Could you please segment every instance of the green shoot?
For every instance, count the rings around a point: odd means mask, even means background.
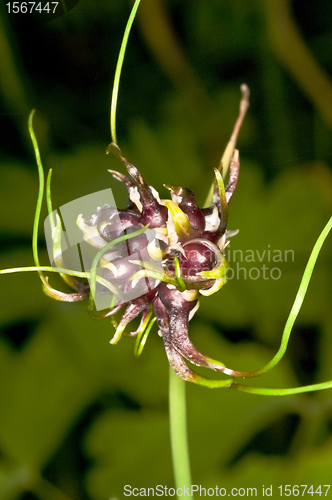
[[[301,393],[312,392],[328,389],[332,388],[332,380],[327,382],[319,383],[294,388],[276,389],[265,388],[251,387],[234,383],[230,385],[230,388],[249,393],[254,394],[268,396],[287,396]]]
[[[35,134],[33,128],[33,117],[36,110],[32,110],[29,116],[28,126],[29,128],[29,133],[32,141],[35,154],[38,171],[39,179],[39,186],[37,202],[34,220],[32,245],[34,262],[36,267],[39,267],[40,265],[38,253],[38,232],[41,210],[43,200],[44,192],[44,173],[42,164],[38,145]],[[42,282],[45,286],[49,286],[46,279],[41,271],[38,271],[38,273]]]
[[[179,261],[177,256],[175,255],[174,254],[174,258],[175,272],[176,278],[178,282],[179,288],[179,289],[182,293],[186,288],[184,281],[182,280],[181,273],[181,269]]]
[[[55,222],[53,216],[53,211],[51,197],[51,185],[52,169],[50,169],[47,177],[46,186],[46,198],[48,211],[52,235],[55,228]]]
[[[144,347],[151,329],[156,320],[156,317],[155,317],[151,319],[153,312],[152,305],[149,312],[146,317],[137,334],[134,350],[134,353],[135,357],[139,357]]]
[[[125,30],[124,36],[121,45],[116,68],[113,86],[111,107],[110,120],[110,124],[112,141],[117,144],[116,127],[116,114],[118,94],[120,78],[129,35],[140,1],[141,0],[136,0],[133,7],[128,20]]]

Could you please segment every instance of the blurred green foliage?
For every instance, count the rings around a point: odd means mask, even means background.
[[[194,190],[200,203],[204,201],[216,167],[237,115],[240,85],[244,80],[251,89],[251,106],[238,142],[241,158],[240,182],[230,205],[229,228],[241,231],[231,242],[231,250],[258,251],[255,262],[231,261],[244,269],[217,294],[201,300],[201,306],[190,326],[190,336],[200,349],[235,369],[247,370],[261,367],[275,352],[311,248],[330,215],[332,206],[331,135],[331,52],[332,30],[329,0],[313,3],[308,0],[211,0],[187,2],[176,0],[143,0],[129,42],[120,87],[117,136],[122,150],[149,182],[167,197],[163,183],[174,183]],[[57,304],[42,294],[38,275],[32,274],[1,276],[0,339],[0,498],[6,500],[122,499],[124,484],[140,487],[173,486],[168,428],[167,388],[168,368],[163,346],[154,327],[140,359],[133,358],[133,339],[123,339],[117,347],[107,345],[114,332],[109,321],[95,322],[87,316],[85,304]],[[38,187],[37,171],[26,128],[29,109],[36,108],[36,129],[45,168],[53,168],[52,190],[54,207],[111,185],[120,206],[126,205],[126,192],[106,171],[121,167],[104,153],[109,141],[109,106],[114,69],[131,2],[115,0],[80,0],[69,13],[45,24],[27,20],[8,19],[5,5],[1,4],[0,39],[1,176],[0,191],[0,268],[32,265],[31,234]],[[285,484],[329,484],[332,464],[332,391],[281,398],[263,397],[188,385],[188,424],[194,484],[210,487],[257,487]],[[305,302],[293,332],[287,356],[271,374],[250,383],[272,387],[288,387],[332,379],[331,255],[332,243],[330,236],[322,250]],[[281,279],[247,279],[250,269],[280,267]],[[294,250],[294,259],[275,263],[268,258],[268,250]],[[40,230],[41,262],[48,264],[42,226]],[[312,69],[309,84],[305,69],[309,64]],[[52,275],[51,283],[61,285]]]

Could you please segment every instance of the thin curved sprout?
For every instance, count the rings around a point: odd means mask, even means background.
[[[29,267],[23,267],[11,268],[3,270],[0,270],[0,275],[5,274],[9,274],[23,272],[32,272],[34,271],[39,273],[44,272],[51,272],[61,274],[67,274],[67,275],[85,279],[91,279],[91,272],[82,272],[63,268],[57,267],[57,268],[50,266],[31,266]],[[113,293],[117,292],[108,280],[98,276],[95,277],[96,281],[107,288]],[[46,286],[49,286],[46,280]]]
[[[219,193],[220,203],[222,210],[223,215],[226,219],[227,221],[228,213],[228,205],[226,197],[225,187],[222,174],[220,173],[218,169],[214,169],[216,180],[218,185]]]
[[[285,396],[297,394],[322,390],[328,389],[332,388],[332,380],[327,382],[319,383],[294,388],[278,389],[263,388],[251,387],[235,383],[235,382],[230,385],[229,388],[253,394],[268,396]]]
[[[317,259],[324,242],[332,228],[332,217],[331,217],[318,238],[311,253],[307,264],[293,305],[285,326],[279,350],[270,362],[261,369],[255,372],[255,376],[262,375],[273,368],[282,358],[285,354],[290,336],[293,326],[302,306],[310,281]]]
[[[35,134],[33,128],[33,118],[35,111],[34,109],[30,112],[28,123],[29,133],[32,141],[37,165],[39,178],[39,186],[37,202],[34,220],[33,229],[32,247],[35,266],[39,267],[40,265],[38,253],[38,230],[40,218],[42,204],[44,193],[44,174],[38,145]],[[48,285],[47,281],[41,271],[38,271],[39,276],[43,284],[47,287]]]
[[[47,206],[49,217],[50,225],[52,233],[52,235],[55,228],[55,223],[53,215],[53,211],[51,197],[51,185],[52,169],[50,169],[47,177],[46,186],[46,198]]]
[[[153,315],[153,311],[152,307],[151,307],[149,312],[143,323],[143,324],[138,332],[138,336],[137,334],[134,350],[134,353],[135,357],[139,357],[142,352],[146,342],[151,329],[156,320],[156,317],[155,317],[151,319],[152,313]]]
[[[138,278],[145,277],[150,277],[173,285],[177,287],[178,283],[176,279],[168,276],[163,272],[161,272],[157,269],[150,263],[145,261],[133,260],[128,261],[133,264],[141,266],[143,268],[130,277],[130,280],[133,281]]]
[[[182,280],[181,273],[181,269],[179,261],[176,255],[174,255],[175,274],[179,285],[179,289],[182,293],[186,288],[184,281]]]
[[[36,208],[33,227],[33,232],[32,245],[34,262],[36,267],[40,267],[40,264],[38,252],[38,231],[44,192],[44,172],[37,140],[33,128],[33,118],[35,111],[33,108],[29,116],[28,124],[29,132],[33,146],[38,170],[39,184],[39,188]],[[40,269],[38,273],[41,280],[44,292],[51,297],[57,300],[70,300],[71,295],[65,293],[59,292],[50,286],[42,271]],[[51,172],[50,172],[47,179],[47,204],[50,216],[51,226],[53,221],[53,230],[54,228],[54,221],[50,211],[52,207],[50,192]],[[64,280],[70,285],[67,278],[63,277]]]
[[[117,144],[116,129],[116,115],[118,92],[121,72],[125,54],[127,44],[132,24],[136,15],[140,0],[136,0],[133,7],[128,20],[121,45],[116,68],[113,86],[111,107],[110,120],[110,124],[112,140],[114,142]]]

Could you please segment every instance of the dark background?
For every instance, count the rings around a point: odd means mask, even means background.
[[[231,250],[258,251],[254,262],[237,261],[244,270],[217,294],[201,300],[201,306],[190,326],[190,337],[202,351],[238,370],[258,369],[270,359],[280,344],[281,334],[312,247],[332,212],[331,148],[332,144],[332,9],[330,0],[232,0],[143,0],[130,37],[121,79],[117,118],[117,132],[120,148],[164,198],[169,195],[162,184],[171,183],[192,188],[202,206],[237,115],[241,83],[246,82],[251,90],[251,105],[237,143],[242,157],[239,185],[231,202],[229,228],[241,230],[231,243]],[[162,342],[155,327],[139,360],[133,357],[133,340],[125,337],[116,347],[107,344],[114,331],[108,320],[97,322],[87,316],[85,303],[67,304],[54,302],[42,294],[38,276],[34,273],[0,276],[0,496],[5,500],[123,499],[123,486],[152,487],[158,484],[173,486],[168,427],[168,365]],[[108,168],[123,170],[116,160],[104,154],[110,141],[109,110],[116,61],[131,3],[123,0],[66,2],[69,12],[46,23],[36,15],[8,16],[6,2],[1,3],[0,32],[0,214],[1,268],[32,265],[31,236],[38,189],[37,170],[27,128],[29,111],[36,108],[35,127],[45,170],[53,169],[52,196],[55,207],[90,193],[111,187],[120,207],[126,204],[125,190],[107,173]],[[257,487],[259,497],[263,486],[290,484],[330,484],[332,462],[332,391],[281,398],[264,397],[188,385],[188,426],[194,484],[210,487]],[[302,311],[296,323],[285,359],[271,374],[250,383],[265,387],[292,387],[331,379],[331,235],[323,246]],[[281,269],[281,279],[264,279],[261,272],[249,280],[249,270],[264,266]],[[294,250],[294,260],[272,262],[267,251]],[[40,230],[40,259],[48,265],[42,226]],[[64,288],[56,276],[50,276],[51,285]]]

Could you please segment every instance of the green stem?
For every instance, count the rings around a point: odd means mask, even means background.
[[[186,410],[186,403],[185,386],[186,382],[172,370],[171,366],[169,369],[169,403],[170,425],[171,446],[172,450],[173,466],[176,488],[191,488],[191,477],[188,444],[187,433]],[[193,499],[193,497],[185,495],[187,499]]]

